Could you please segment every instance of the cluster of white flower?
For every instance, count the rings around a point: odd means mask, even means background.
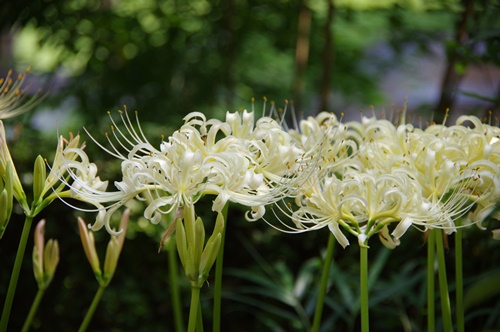
[[[248,220],[257,220],[264,215],[266,205],[276,202],[293,193],[311,174],[322,149],[325,134],[318,134],[315,140],[299,143],[293,135],[284,130],[279,119],[264,116],[255,121],[254,112],[227,113],[225,121],[211,119],[207,120],[204,114],[196,112],[187,115],[182,126],[156,148],[145,137],[136,114],[135,125],[126,111],[119,111],[123,125],[119,126],[110,116],[112,123],[111,129],[113,140],[108,135],[109,147],[97,143],[110,154],[121,160],[122,180],[114,184],[118,191],[108,192],[103,182],[94,183],[87,181],[78,173],[73,171],[72,198],[93,204],[99,212],[92,229],[97,230],[104,226],[111,234],[115,233],[109,225],[110,216],[128,201],[134,198],[146,202],[144,216],[153,223],[159,223],[163,214],[175,213],[179,207],[194,205],[202,196],[210,195],[214,196],[212,209],[219,213],[227,202],[239,203],[250,208],[246,216]],[[75,170],[81,169],[80,164],[89,164],[85,152],[81,151],[81,161],[68,161],[67,168]]]
[[[404,123],[396,125],[385,119],[363,117],[360,122],[341,123],[333,114],[323,113],[300,121],[296,129],[284,130],[283,116],[254,118],[254,112],[227,113],[225,121],[208,119],[201,113],[190,113],[184,118],[185,123],[157,148],[150,144],[142,131],[138,118],[132,121],[127,112],[121,112],[122,127],[112,120],[112,139],[108,136],[109,148],[101,145],[108,153],[122,160],[122,180],[114,184],[118,191],[106,192],[106,184],[100,181],[90,182],[73,172],[72,197],[94,204],[100,212],[92,229],[97,230],[104,226],[112,233],[109,223],[110,215],[128,201],[135,198],[147,203],[143,216],[157,224],[162,215],[172,213],[181,207],[194,205],[202,196],[213,195],[213,211],[220,212],[228,201],[248,206],[247,220],[261,219],[271,203],[280,223],[267,222],[274,227],[286,232],[301,232],[328,227],[343,248],[350,244],[345,233],[356,235],[360,245],[365,246],[372,235],[377,234],[386,246],[393,248],[399,244],[399,239],[411,225],[424,229],[441,228],[450,233],[460,226],[456,221],[467,214],[469,222],[481,225],[481,221],[493,212],[500,199],[500,128],[482,123],[474,116],[460,117],[454,126],[430,125],[423,130]],[[78,170],[80,161],[73,161],[67,168]],[[81,151],[81,161],[87,161],[86,156]]]
[[[343,129],[345,133],[341,141],[344,146],[348,146],[349,153],[337,155],[337,161],[332,165],[332,158],[323,159],[318,168],[331,168],[327,173],[318,171],[319,177],[310,177],[309,185],[302,187],[295,200],[298,208],[281,208],[293,222],[288,222],[287,218],[280,218],[282,224],[278,228],[288,232],[302,232],[327,226],[342,246],[346,247],[349,243],[344,231],[357,237],[360,245],[366,246],[368,238],[377,233],[386,247],[393,248],[399,244],[399,239],[411,225],[425,229],[440,228],[450,233],[459,227],[471,222],[480,225],[488,214],[500,220],[500,215],[494,208],[500,201],[500,128],[483,123],[475,116],[461,116],[454,125],[449,127],[433,124],[424,129],[416,128],[409,124],[396,125],[384,119],[363,117],[361,122],[346,123]],[[325,115],[321,114],[314,118],[302,121],[301,128],[320,128]],[[391,232],[389,228],[390,223],[396,225]],[[303,130],[307,138],[311,134]]]

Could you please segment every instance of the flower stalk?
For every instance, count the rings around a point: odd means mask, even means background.
[[[45,225],[45,220],[43,219],[37,223],[35,230],[34,241],[35,243],[33,251],[33,265],[34,275],[38,285],[38,290],[22,329],[23,332],[27,332],[37,311],[42,298],[46,290],[54,277],[55,271],[59,262],[59,246],[57,240],[50,239],[45,245],[44,233]]]
[[[200,293],[200,288],[202,288],[195,285],[191,285],[191,298],[189,315],[188,328],[188,332],[195,332],[197,327],[197,323],[202,323],[198,321],[198,313],[200,309],[199,307],[200,303],[199,301]]]
[[[228,209],[229,203],[226,203],[221,213],[224,220],[224,226],[221,233],[221,242],[219,250],[215,264],[216,264],[215,271],[214,291],[213,312],[213,327],[212,331],[216,332],[220,332],[221,306],[222,282],[223,261],[225,237],[227,225],[227,219]]]
[[[432,332],[436,331],[435,330],[435,267],[434,269],[435,261],[435,257],[436,243],[435,239],[437,230],[429,229],[427,235],[428,233],[427,242],[427,331]]]
[[[361,314],[361,332],[369,332],[369,304],[368,269],[368,247],[361,245],[360,248],[360,292]]]
[[[87,227],[83,219],[78,217],[78,226],[83,247],[87,258],[91,266],[99,284],[99,287],[85,316],[79,329],[79,332],[86,331],[104,291],[109,284],[114,275],[125,238],[126,231],[130,215],[130,210],[126,209],[123,214],[120,223],[120,228],[121,232],[118,236],[112,235],[108,243],[103,270],[101,270],[98,256],[96,251],[94,239],[92,232]]]
[[[46,289],[44,288],[39,288],[36,295],[31,307],[28,315],[24,323],[22,328],[22,332],[28,332],[30,328],[32,322],[38,309],[40,303],[42,299]]]
[[[175,328],[176,332],[184,332],[185,330],[184,321],[182,313],[182,307],[181,303],[178,276],[177,250],[176,249],[175,237],[170,237],[167,241],[167,245],[169,272],[169,279],[171,294],[171,299],[173,308],[174,320]]]
[[[453,327],[452,320],[450,303],[448,287],[446,269],[446,268],[443,239],[443,232],[439,231],[435,238],[436,244],[436,250],[438,265],[439,286],[440,290],[441,307],[444,331],[453,331]]]
[[[464,332],[465,330],[464,314],[463,283],[463,259],[462,242],[463,232],[462,228],[457,228],[455,235],[455,267],[456,271],[455,275],[456,281],[456,306],[455,310],[456,316],[457,332]]]
[[[14,265],[11,276],[7,293],[5,300],[1,318],[0,323],[0,332],[4,332],[7,331],[8,323],[16,289],[20,271],[31,227],[33,219],[32,217],[27,216],[25,220],[22,233],[17,252]]]
[[[100,285],[98,289],[86,314],[78,330],[78,332],[84,332],[86,331],[95,312],[102,297],[103,293],[106,288],[106,286]]]
[[[318,290],[318,298],[316,303],[316,307],[313,321],[312,332],[319,332],[321,325],[321,321],[323,310],[324,302],[327,290],[328,282],[329,278],[330,268],[333,258],[335,243],[335,239],[334,235],[330,231],[329,235],[327,247],[326,254],[323,264],[323,268],[321,277],[320,286]]]

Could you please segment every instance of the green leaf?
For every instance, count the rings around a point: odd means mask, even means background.
[[[464,299],[464,310],[466,311],[472,307],[482,303],[499,294],[500,294],[500,270],[494,270],[496,271],[491,271],[481,276],[475,283],[468,287],[465,292]]]

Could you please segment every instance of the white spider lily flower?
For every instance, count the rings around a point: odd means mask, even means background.
[[[348,174],[349,178],[343,180],[343,197],[338,205],[341,212],[341,217],[349,223],[351,228],[357,235],[361,245],[366,245],[366,241],[374,234],[379,234],[384,243],[391,248],[398,244],[398,240],[407,230],[411,226],[419,222],[424,222],[433,216],[428,209],[428,204],[422,199],[420,187],[413,179],[402,172],[397,172],[392,174],[374,175],[366,173],[360,173]],[[387,237],[388,232],[385,228],[393,223],[397,223],[392,233],[393,239]]]
[[[428,206],[422,199],[418,184],[403,172],[381,175],[354,172],[346,175],[344,179],[329,177],[323,179],[307,191],[299,201],[299,209],[291,213],[283,208],[280,208],[286,215],[290,215],[294,225],[289,225],[282,221],[282,226],[278,229],[288,232],[300,232],[319,229],[327,226],[339,243],[345,248],[349,243],[344,231],[357,237],[360,245],[367,246],[367,240],[375,234],[379,234],[383,243],[392,249],[399,243],[399,239],[415,221],[427,220],[429,213]],[[390,236],[389,234],[388,225],[397,224]]]
[[[153,223],[159,223],[162,214],[168,214],[182,206],[195,204],[204,195],[216,195],[212,209],[219,212],[228,200],[248,205],[254,210],[260,205],[268,204],[269,197],[263,176],[256,173],[251,162],[250,154],[240,140],[230,135],[229,125],[213,120],[207,121],[201,113],[194,113],[185,117],[186,123],[156,149],[145,138],[140,127],[136,130],[126,112],[120,112],[126,130],[122,130],[113,120],[112,134],[118,144],[113,144],[110,139],[111,148],[101,147],[114,156],[122,160],[122,181],[114,183],[119,191],[112,193],[106,193],[100,188],[96,188],[86,181],[74,181],[81,176],[73,172],[73,197],[93,204],[101,210],[92,228],[95,230],[105,225],[109,233],[109,218],[114,211],[131,199],[135,198],[148,202],[143,215]],[[222,133],[224,137],[217,139],[218,133]],[[69,166],[73,169],[77,169],[77,165]]]
[[[41,98],[36,94],[29,98],[26,92],[26,87],[23,86],[26,76],[30,70],[28,67],[25,74],[18,74],[17,78],[13,79],[13,73],[11,69],[5,78],[0,78],[0,119],[6,119],[14,117],[24,113],[30,110],[40,102]]]
[[[288,131],[295,140],[301,149],[311,155],[310,159],[316,159],[317,161],[315,165],[324,176],[334,173],[343,174],[347,168],[361,168],[358,164],[358,158],[352,158],[358,153],[358,142],[351,138],[347,126],[338,121],[335,115],[327,112],[323,112],[314,117],[311,116],[300,121],[298,129],[292,129]]]
[[[55,199],[59,198],[69,205],[65,200],[67,198],[74,198],[94,205],[98,210],[102,208],[102,198],[95,200],[96,193],[102,193],[107,189],[108,181],[101,181],[97,174],[97,169],[96,165],[90,162],[88,157],[84,151],[85,143],[80,144],[80,137],[70,134],[69,140],[60,135],[55,157],[48,176],[45,177],[45,169],[38,168],[34,177],[35,181],[34,185],[37,201],[34,202],[35,206],[34,215],[38,213]]]
[[[387,120],[382,119],[362,117],[362,122],[351,122],[347,123],[349,137],[358,143],[359,147],[358,155],[356,159],[362,166],[357,168],[362,172],[369,172],[375,174],[384,174],[391,173],[393,168],[398,167],[403,161],[404,156],[407,152],[407,142],[408,136],[413,130],[413,126],[405,124],[396,126]]]
[[[226,118],[225,122],[231,127],[231,135],[239,139],[252,139],[253,135],[254,127],[255,123],[254,118],[254,112],[249,112],[245,109],[241,117],[240,112],[233,112],[235,113],[227,112],[226,114]]]
[[[468,212],[475,202],[471,195],[478,185],[477,170],[471,169],[466,160],[465,155],[459,145],[452,141],[441,138],[432,133],[415,130],[408,138],[408,152],[404,158],[404,162],[400,167],[418,182],[422,189],[423,198],[431,204],[430,209],[434,217],[426,223],[421,225],[431,228],[444,228],[449,234],[455,230],[454,221]],[[440,126],[435,126],[428,131],[442,135],[444,129]]]

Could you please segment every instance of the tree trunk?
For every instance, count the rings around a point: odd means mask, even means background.
[[[463,8],[461,15],[457,21],[455,29],[455,36],[454,40],[455,44],[448,57],[448,61],[445,73],[441,85],[441,93],[439,101],[435,109],[434,121],[440,124],[443,120],[447,109],[452,109],[456,92],[456,91],[464,75],[464,73],[457,72],[456,67],[463,59],[462,58],[460,49],[464,47],[469,38],[467,27],[467,25],[474,11],[474,0],[462,0]]]
[[[233,0],[223,0],[223,28],[227,37],[227,38],[222,49],[224,55],[226,66],[224,70],[224,78],[226,106],[229,110],[233,108],[235,89],[235,81],[234,77],[235,67],[236,31],[234,23],[234,18],[236,14],[235,1]]]
[[[328,97],[331,93],[330,84],[332,69],[332,65],[334,62],[332,48],[333,42],[332,29],[333,19],[335,11],[334,4],[334,0],[328,0],[328,10],[327,19],[325,23],[324,30],[324,39],[323,62],[323,66],[322,71],[323,73],[321,85],[321,90],[320,111],[325,112],[329,111],[328,102]]]
[[[311,22],[311,12],[302,2],[300,5],[298,21],[298,27],[296,44],[295,61],[295,76],[293,84],[293,88],[294,104],[297,109],[301,111],[302,96],[304,88],[304,75],[308,60],[309,54],[309,37]]]

